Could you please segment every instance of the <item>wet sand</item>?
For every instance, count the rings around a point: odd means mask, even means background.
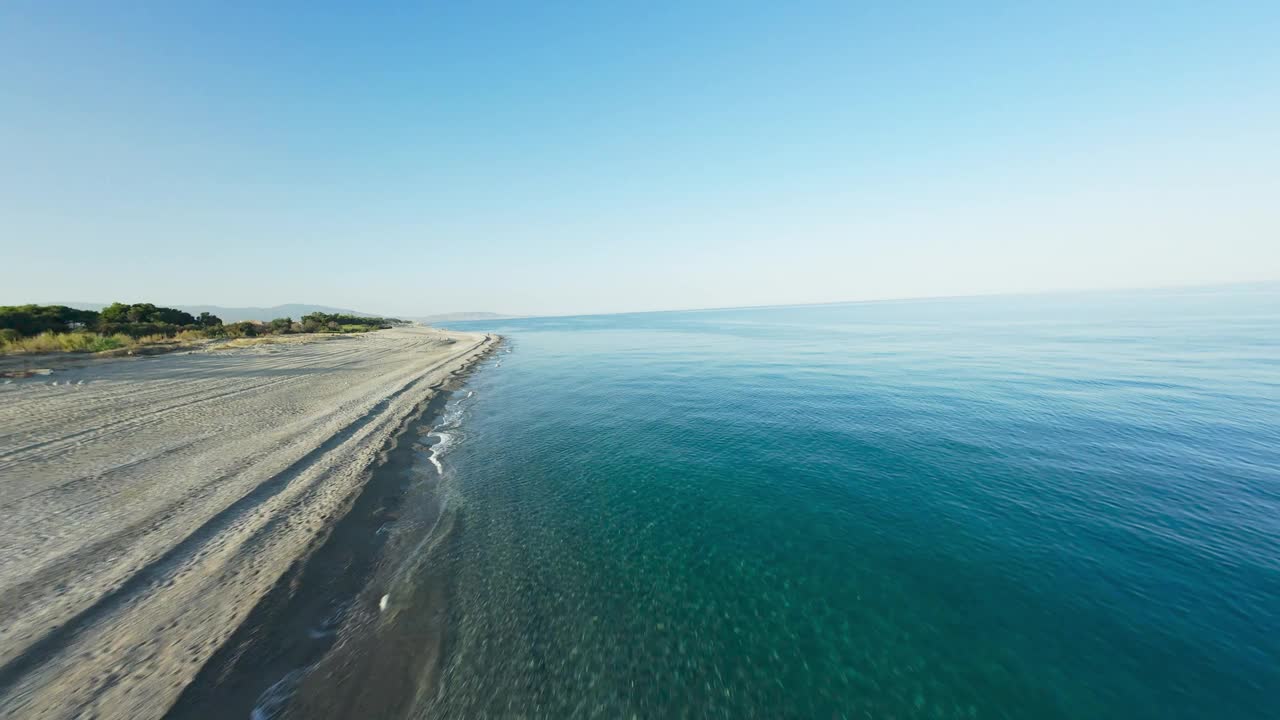
[[[454,570],[451,549],[461,517],[444,484],[439,458],[450,446],[440,438],[440,423],[453,427],[446,411],[466,376],[460,374],[423,406],[423,411],[387,442],[385,461],[376,466],[348,513],[335,526],[321,547],[292,568],[257,606],[228,642],[207,662],[167,715],[165,720],[204,720],[211,717],[281,720],[317,718],[405,718],[422,692],[434,692],[448,627],[448,589]]]
[[[32,718],[148,718],[164,716],[218,651],[241,642],[249,615],[327,541],[336,523],[357,505],[373,468],[395,447],[395,434],[422,412],[441,386],[494,345],[495,337],[405,327],[361,336],[94,363],[0,386],[0,716]]]

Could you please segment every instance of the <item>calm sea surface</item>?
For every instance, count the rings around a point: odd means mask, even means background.
[[[497,331],[509,338],[505,350],[474,375],[451,406],[442,459],[450,511],[457,514],[449,636],[438,694],[424,694],[417,707],[429,716],[875,718],[1280,718],[1280,286],[1248,288],[944,300],[459,323],[453,327]]]

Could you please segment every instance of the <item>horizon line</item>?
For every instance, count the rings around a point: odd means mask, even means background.
[[[586,312],[527,314],[472,310],[465,310],[419,313],[371,313],[364,310],[349,309],[323,303],[295,302],[284,302],[271,305],[224,305],[217,303],[189,302],[176,303],[169,307],[209,307],[232,310],[277,308],[289,305],[311,305],[382,317],[404,317],[480,313],[484,312],[500,316],[497,320],[589,317],[686,312],[708,312],[738,310],[773,309],[880,303],[915,302],[992,297],[1010,297],[1117,292],[1149,292],[1165,290],[1185,290],[1253,286],[1280,285],[1280,278],[1265,280],[1235,281],[1145,286],[1128,286],[1081,288],[1062,288],[1038,290],[982,292],[939,295],[915,295],[847,300],[739,305],[685,307],[642,310],[627,310],[604,312]],[[65,302],[30,303],[42,305],[66,304]],[[483,319],[471,320],[458,320],[454,322],[483,322]],[[110,303],[82,303],[89,306],[106,305]]]
[[[1148,292],[1253,286],[1280,285],[1280,278],[1267,280],[1215,282],[1148,286],[1131,286],[1080,288],[1066,288],[1039,290],[940,295],[907,296],[846,300],[748,305],[713,306],[606,312],[533,314],[528,315],[497,313],[501,320],[559,318],[594,317],[625,315],[769,309],[834,306],[841,305],[935,301],[942,300],[1002,297],[1036,296],[1070,294],[1130,292]],[[481,320],[460,320],[456,322],[485,322]],[[456,311],[460,313],[482,311]]]

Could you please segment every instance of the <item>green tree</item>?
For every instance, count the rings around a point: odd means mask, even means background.
[[[200,313],[195,323],[201,327],[206,329],[223,325],[223,321],[217,316],[206,311]]]
[[[122,323],[129,322],[128,314],[130,309],[129,305],[119,302],[115,302],[102,310],[100,316],[102,322],[107,323]]]
[[[149,316],[149,321],[154,322],[185,326],[196,325],[196,318],[189,313],[172,308],[154,307]]]
[[[157,308],[154,304],[148,303],[138,303],[130,306],[126,312],[127,321],[133,323],[147,323],[156,321]]]
[[[0,329],[11,329],[23,336],[29,336],[48,331],[61,333],[97,325],[99,316],[97,312],[62,306],[29,305],[18,306],[0,306]]]

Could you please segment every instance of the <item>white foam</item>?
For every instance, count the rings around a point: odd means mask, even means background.
[[[380,612],[384,612],[388,606],[389,598],[389,594],[384,594],[381,598],[379,602],[379,608]]]
[[[295,669],[287,674],[260,695],[250,715],[250,720],[270,720],[280,714],[294,693],[299,682],[305,673],[305,669]]]
[[[463,415],[463,409],[460,404],[454,403],[446,408],[439,421],[436,426],[438,428],[450,428],[458,426],[461,422]]]
[[[443,474],[444,470],[440,458],[449,451],[453,444],[455,438],[453,433],[448,431],[458,427],[462,422],[464,414],[464,407],[462,401],[474,395],[474,390],[470,390],[465,397],[458,398],[446,405],[438,422],[427,436],[435,441],[430,448],[429,458],[439,473]]]
[[[431,435],[437,438],[437,442],[432,446],[429,458],[435,466],[439,473],[443,474],[443,467],[439,459],[448,449],[452,442],[452,437],[449,433],[441,432],[434,432]]]

